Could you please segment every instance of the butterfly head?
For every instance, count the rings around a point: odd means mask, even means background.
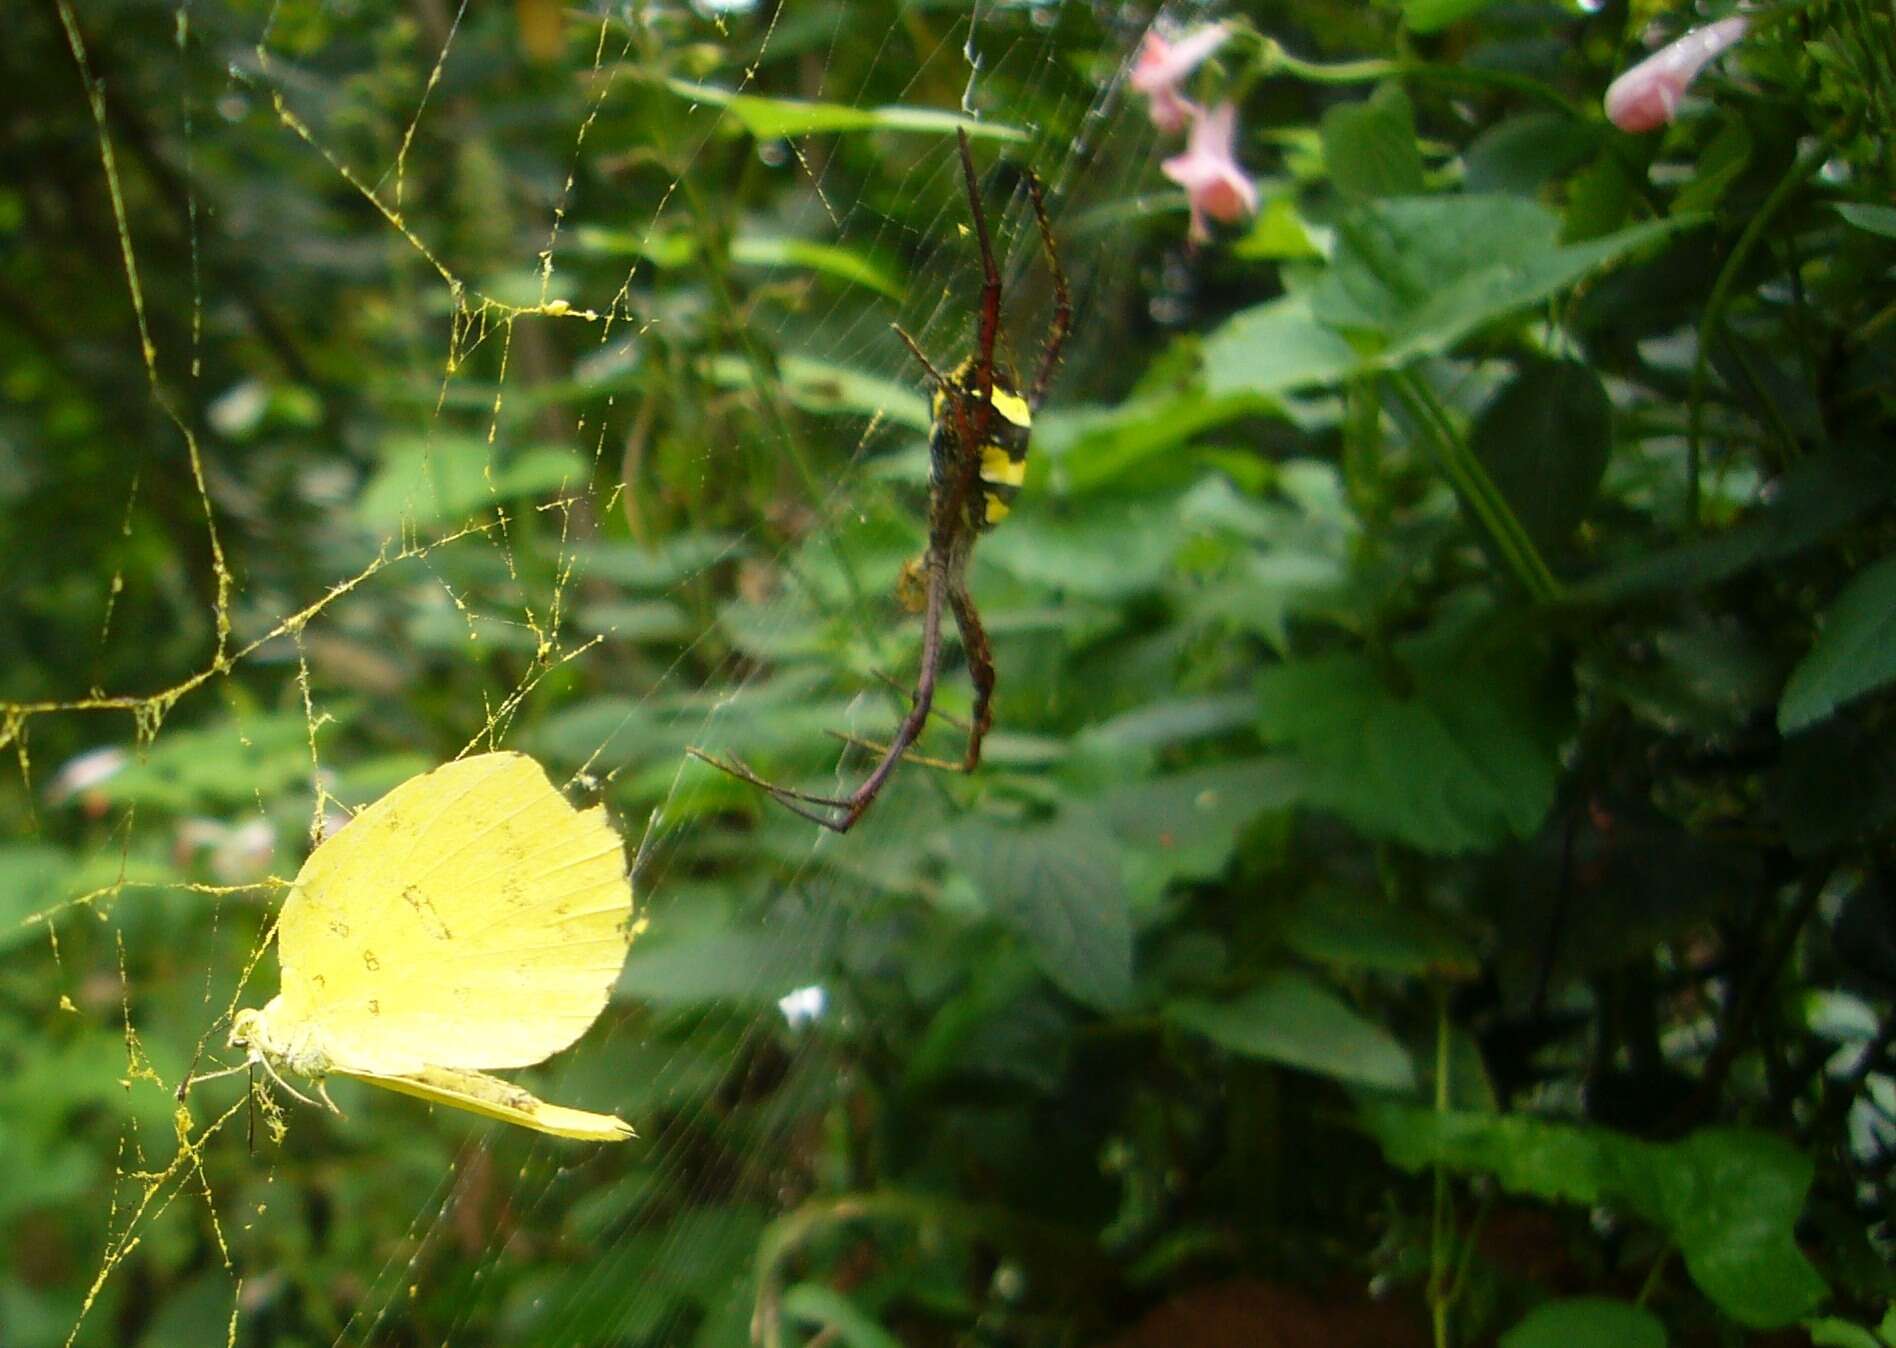
[[[254,1055],[260,1052],[262,1042],[266,1034],[262,1010],[255,1008],[245,1008],[236,1012],[231,1023],[229,1042],[231,1046],[247,1049]]]

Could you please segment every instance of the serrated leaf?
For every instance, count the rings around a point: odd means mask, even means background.
[[[1702,217],[1681,216],[1634,226],[1603,238],[1565,246],[1558,243],[1559,219],[1536,203],[1515,197],[1466,195],[1373,201],[1361,204],[1338,219],[1336,265],[1311,291],[1311,310],[1317,321],[1382,339],[1376,361],[1390,367],[1446,350],[1467,334],[1556,295],[1599,267],[1675,232],[1702,224]]]
[[[1118,842],[1095,817],[1070,810],[1048,825],[1011,828],[980,821],[957,827],[951,834],[952,850],[998,919],[1019,934],[1043,973],[1078,1002],[1102,1010],[1120,1010],[1130,1002],[1132,983],[1132,931],[1130,905],[1121,871]]]
[[[1360,1085],[1397,1090],[1412,1090],[1415,1078],[1410,1055],[1386,1030],[1363,1016],[1312,977],[1296,971],[1278,971],[1239,998],[1224,1003],[1194,998],[1175,1001],[1165,1008],[1165,1017],[1180,1027],[1201,1034],[1227,1050]]]
[[[1338,654],[1271,667],[1260,674],[1260,733],[1267,742],[1288,746],[1304,769],[1308,803],[1335,811],[1371,837],[1391,837],[1432,853],[1453,854],[1533,835],[1553,800],[1560,718],[1540,694],[1539,662],[1523,653],[1458,656],[1441,641],[1414,642],[1398,649],[1399,671],[1386,671],[1364,656]],[[1391,680],[1406,677],[1406,689]]]
[[[1896,553],[1862,570],[1848,583],[1824,615],[1814,645],[1793,670],[1787,682],[1778,713],[1779,729],[1789,735],[1829,717],[1842,705],[1896,679]]]
[[[1647,1142],[1600,1128],[1552,1122],[1523,1115],[1492,1116],[1428,1110],[1394,1100],[1360,1100],[1359,1117],[1393,1164],[1413,1172],[1438,1164],[1461,1172],[1491,1174],[1509,1191],[1589,1206],[1604,1202],[1618,1203],[1666,1230],[1680,1248],[1693,1281],[1729,1315],[1750,1328],[1776,1328],[1804,1318],[1828,1295],[1826,1285],[1799,1248],[1794,1233],[1814,1172],[1814,1163],[1797,1148],[1773,1135],[1741,1128],[1705,1129],[1674,1143]]]

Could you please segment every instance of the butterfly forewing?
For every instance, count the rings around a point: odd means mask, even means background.
[[[277,937],[283,977],[281,1030],[299,1024],[314,1030],[335,1069],[399,1076],[425,1068],[507,1068],[538,1062],[576,1040],[604,1008],[625,956],[633,900],[622,847],[602,808],[580,811],[570,805],[531,758],[509,752],[461,759],[406,782],[366,809],[311,854],[284,905]]]

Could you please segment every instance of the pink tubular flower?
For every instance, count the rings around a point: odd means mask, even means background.
[[[1652,131],[1670,122],[1687,88],[1709,62],[1741,39],[1749,24],[1745,16],[1733,16],[1700,28],[1693,29],[1616,78],[1605,93],[1604,108],[1608,119],[1618,128],[1631,134]]]
[[[1256,186],[1236,162],[1232,152],[1236,126],[1236,108],[1228,101],[1195,118],[1185,152],[1162,162],[1163,173],[1186,189],[1192,217],[1188,237],[1195,244],[1211,239],[1207,218],[1230,222],[1255,213],[1259,205]]]
[[[1229,30],[1222,24],[1215,24],[1194,31],[1173,43],[1155,28],[1147,31],[1129,79],[1132,88],[1150,98],[1150,115],[1155,126],[1164,133],[1175,134],[1183,129],[1198,109],[1178,92],[1178,84],[1224,43]]]

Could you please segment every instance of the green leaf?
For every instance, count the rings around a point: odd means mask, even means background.
[[[1498,0],[1401,0],[1404,21],[1411,30],[1418,33],[1430,33],[1479,13],[1493,4]]]
[[[1119,600],[1154,589],[1171,576],[1174,556],[1184,540],[1174,503],[1163,498],[1123,500],[1103,498],[1082,512],[1060,515],[1016,506],[1016,514],[981,547],[980,558],[1020,580],[1091,600]]]
[[[1499,1348],[1666,1348],[1667,1337],[1663,1324],[1649,1312],[1631,1303],[1595,1297],[1578,1297],[1542,1304],[1500,1338]]]
[[[1413,1089],[1415,1077],[1409,1054],[1386,1030],[1363,1016],[1309,975],[1294,971],[1272,973],[1243,997],[1223,1003],[1193,998],[1170,1002],[1163,1014],[1173,1023],[1206,1037],[1226,1050],[1361,1085],[1405,1091]]]
[[[506,458],[480,437],[449,434],[392,437],[385,445],[382,464],[366,483],[355,505],[359,519],[371,529],[390,531],[409,525],[422,528],[450,528],[510,500],[585,489],[591,480],[587,463],[575,450],[543,445]]]
[[[1148,862],[1147,873],[1168,881],[1179,877],[1212,878],[1225,868],[1243,827],[1266,811],[1287,809],[1302,797],[1301,771],[1289,759],[1265,757],[1226,763],[1143,780],[1112,789],[1099,799],[1098,810],[1117,838]]]
[[[1475,138],[1463,155],[1465,175],[1464,191],[1475,194],[1502,193],[1527,197],[1582,163],[1597,150],[1601,136],[1596,128],[1563,113],[1550,111],[1534,111],[1501,120]]]
[[[1847,1321],[1830,1317],[1823,1317],[1805,1322],[1804,1327],[1809,1334],[1813,1348],[1888,1348],[1887,1341],[1870,1330]]]
[[[1306,959],[1346,967],[1415,976],[1470,980],[1480,975],[1479,958],[1470,944],[1453,926],[1431,912],[1349,892],[1318,888],[1304,895],[1288,920],[1284,935],[1289,948]]]
[[[838,1342],[853,1348],[900,1348],[900,1341],[881,1328],[874,1319],[842,1293],[822,1284],[803,1282],[792,1286],[783,1294],[782,1309],[788,1319],[824,1331],[820,1336],[823,1342]]]
[[[1086,1006],[1108,1011],[1122,1009],[1130,1002],[1132,986],[1132,930],[1130,906],[1121,871],[1118,842],[1095,816],[1070,809],[1049,825],[1011,828],[976,820],[951,832],[951,849],[997,918],[1021,936],[1038,966],[1056,986]]]
[[[1358,368],[1362,357],[1344,337],[1312,316],[1307,297],[1291,294],[1239,312],[1206,338],[1203,345],[1204,386],[1207,393],[1218,397],[1242,393],[1275,395],[1298,389],[1338,383]]]
[[[1308,803],[1341,814],[1369,836],[1393,838],[1432,853],[1453,854],[1533,835],[1553,802],[1561,717],[1542,695],[1539,659],[1522,652],[1459,652],[1437,637],[1399,646],[1393,667],[1381,670],[1368,657],[1340,654],[1280,665],[1262,672],[1260,732],[1267,742],[1288,745],[1304,769]]]
[[[710,1002],[766,1004],[821,978],[823,952],[810,948],[808,935],[801,941],[783,932],[712,930],[666,938],[658,936],[634,940],[614,995],[621,999],[666,1006],[692,1005]]]
[[[1029,138],[1023,131],[984,120],[943,112],[937,109],[896,105],[868,108],[833,103],[766,97],[741,93],[678,79],[667,79],[663,87],[689,102],[727,108],[750,135],[763,140],[818,133],[882,130],[939,133],[965,129],[971,138],[1023,143]]]
[[[745,555],[743,540],[735,534],[695,531],[680,533],[647,545],[624,542],[587,541],[573,548],[576,576],[592,577],[619,586],[651,591],[668,590],[718,563],[738,560]]]
[[[1233,256],[1249,261],[1294,261],[1319,259],[1324,254],[1313,238],[1311,228],[1298,209],[1295,199],[1287,194],[1271,198],[1263,207],[1246,235],[1231,245],[1230,251]]]
[[[1611,446],[1611,405],[1599,376],[1587,366],[1571,361],[1532,361],[1480,413],[1472,429],[1469,444],[1529,537],[1544,554],[1562,551],[1592,504],[1608,462]]]
[[[902,298],[901,282],[887,263],[864,256],[853,249],[785,236],[739,235],[731,241],[731,256],[735,262],[747,265],[805,269],[863,286],[894,299]]]
[[[1720,130],[1700,155],[1694,173],[1682,185],[1671,207],[1675,212],[1699,212],[1714,210],[1750,164],[1753,153],[1753,138],[1747,125],[1735,116],[1729,116]]]
[[[781,391],[801,410],[822,414],[840,414],[882,419],[925,432],[930,424],[927,401],[911,384],[867,375],[830,361],[788,356],[779,359],[776,372],[781,378]],[[753,389],[756,384],[751,365],[742,355],[716,356],[708,365],[709,378],[722,387]]]
[[[1173,452],[1207,429],[1245,417],[1281,414],[1281,405],[1255,390],[1238,389],[1225,396],[1207,397],[1195,390],[1169,397],[1140,399],[1112,407],[1086,407],[1034,419],[1034,450],[1051,465],[1051,475],[1059,491],[1075,493],[1124,486],[1127,479],[1157,458],[1188,467],[1194,462]]]
[[[1364,101],[1333,106],[1324,113],[1321,125],[1323,152],[1333,185],[1345,197],[1399,197],[1421,192],[1424,186],[1423,164],[1416,138],[1413,109],[1406,95],[1396,85],[1385,85]]]
[[[887,260],[873,258],[853,249],[785,235],[739,234],[730,240],[730,259],[744,265],[807,270],[870,289],[899,300],[902,290],[900,279]],[[699,257],[698,239],[682,231],[666,233],[584,226],[575,231],[575,242],[581,251],[596,255],[640,257],[666,268],[675,269],[697,265]]]
[[[1824,615],[1814,645],[1793,670],[1787,682],[1778,713],[1779,729],[1789,735],[1829,717],[1842,705],[1896,679],[1896,553],[1863,569],[1848,583]]]
[[[1603,238],[1567,246],[1557,243],[1559,220],[1532,200],[1490,195],[1416,198],[1363,203],[1338,219],[1336,265],[1311,291],[1311,310],[1319,322],[1382,339],[1378,362],[1391,367],[1446,350],[1474,330],[1550,298],[1605,264],[1703,221],[1701,217],[1681,216],[1634,226]]]
[[[1896,474],[1887,455],[1860,447],[1847,447],[1839,452],[1811,457],[1800,462],[1777,483],[1770,504],[1719,535],[1639,555],[1568,589],[1569,600],[1614,603],[1645,594],[1698,589],[1743,573],[1752,567],[1789,557],[1830,536],[1887,499],[1896,485]]]
[[[1835,204],[1834,208],[1850,224],[1860,229],[1888,238],[1896,238],[1896,207],[1856,202]]]
[[[119,772],[93,789],[111,803],[151,805],[176,813],[223,808],[250,807],[299,786],[307,788],[310,776],[310,726],[300,711],[240,716],[164,735],[142,758],[135,758]]]
[[[1519,1114],[1502,1116],[1436,1112],[1393,1100],[1360,1100],[1359,1117],[1393,1164],[1413,1173],[1438,1164],[1462,1172],[1491,1174],[1509,1191],[1589,1206],[1604,1202],[1618,1203],[1664,1229],[1681,1250],[1693,1280],[1726,1313],[1750,1328],[1776,1328],[1804,1318],[1828,1294],[1825,1284],[1798,1247],[1794,1233],[1814,1172],[1813,1162],[1796,1147],[1770,1134],[1739,1128],[1705,1129],[1675,1143],[1646,1142],[1599,1128],[1551,1122]]]
[[[0,952],[33,941],[46,941],[45,929],[32,917],[71,895],[66,892],[66,880],[74,868],[71,860],[62,850],[42,843],[0,843]]]

